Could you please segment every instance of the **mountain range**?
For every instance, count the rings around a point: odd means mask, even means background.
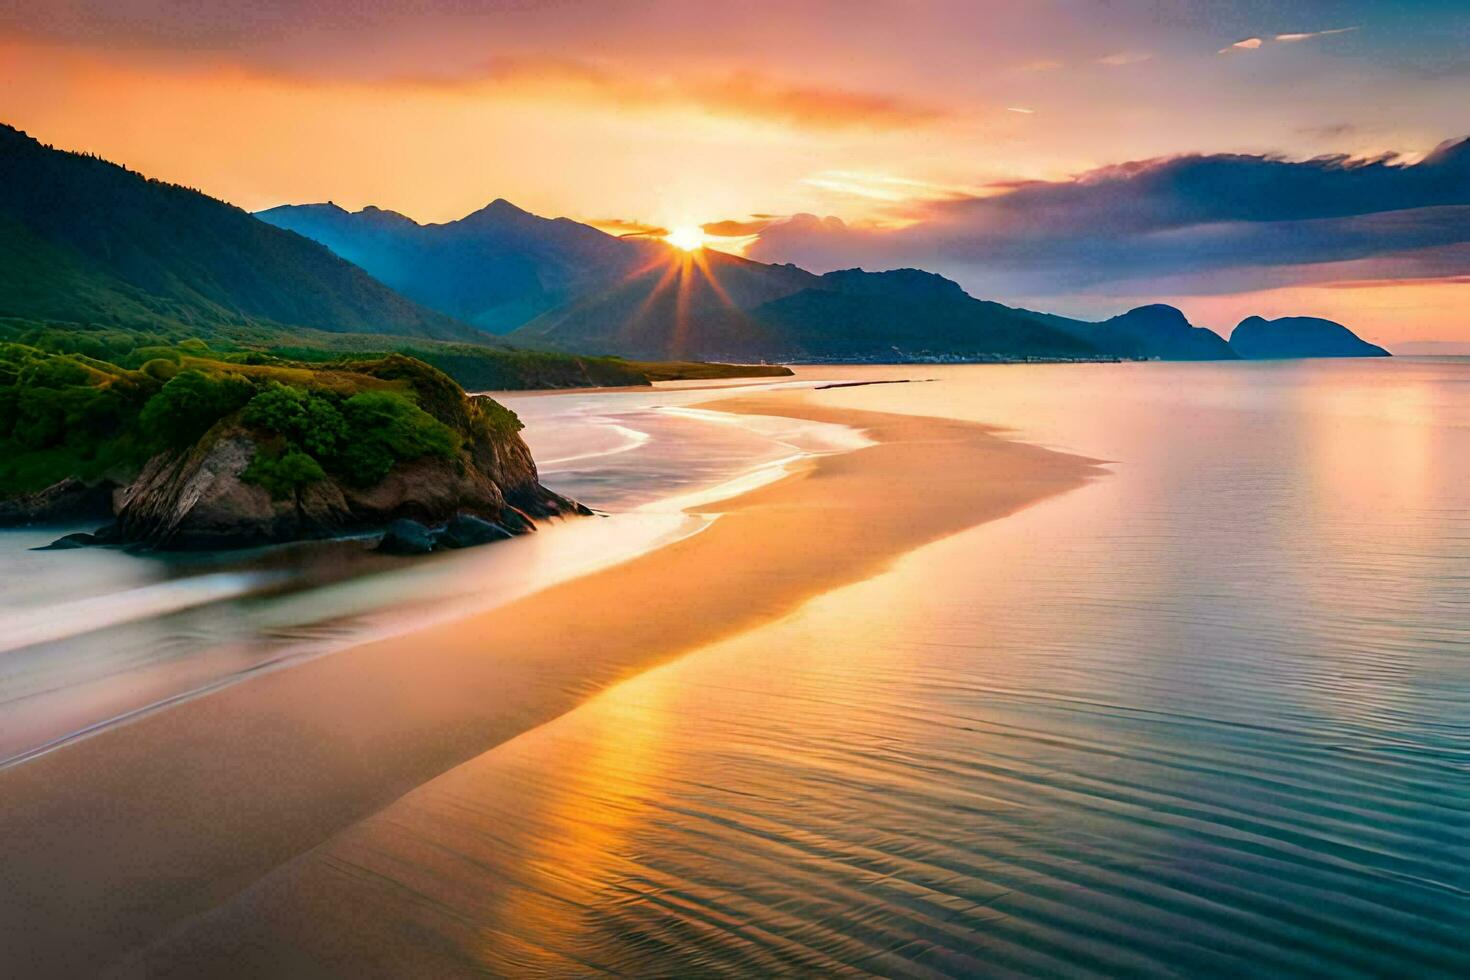
[[[792,265],[762,263],[704,248],[686,252],[658,240],[619,238],[567,218],[541,218],[500,199],[457,221],[428,225],[377,207],[350,212],[333,204],[282,206],[254,215],[188,188],[153,180],[94,156],[52,149],[9,126],[0,125],[0,320],[158,330],[204,337],[257,328],[294,338],[309,330],[401,350],[405,340],[503,352],[515,346],[569,353],[657,359],[743,360],[1088,359],[1104,358],[1225,359],[1238,357],[1383,355],[1340,325],[1311,318],[1243,322],[1230,343],[1166,305],[1145,306],[1097,324],[973,298],[952,280],[922,270],[844,270],[818,275]]]
[[[631,274],[667,249],[660,243],[619,239],[566,218],[548,219],[531,214],[500,198],[464,218],[441,224],[420,225],[404,215],[370,206],[352,213],[332,203],[274,208],[258,213],[260,220],[317,241],[413,300],[491,333],[504,333],[569,300],[602,289]]]
[[[535,216],[501,199],[459,220],[429,225],[372,206],[352,213],[334,204],[286,205],[259,213],[260,219],[314,238],[418,302],[474,324],[523,346],[641,358],[824,360],[1151,358],[1174,360],[1211,360],[1247,357],[1214,331],[1190,324],[1179,309],[1155,303],[1097,323],[1012,307],[971,297],[953,280],[912,268],[871,273],[857,268],[818,275],[792,265],[767,264],[708,249],[685,252],[655,240],[616,237],[570,219]],[[1325,334],[1300,327],[1308,333],[1290,349],[1334,356],[1368,355],[1379,348],[1331,343],[1313,346]]]

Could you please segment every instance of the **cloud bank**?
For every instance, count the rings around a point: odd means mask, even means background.
[[[1470,274],[1470,139],[1447,142],[1416,163],[1389,156],[1361,160],[1337,155],[1297,161],[1262,155],[1186,155],[1133,162],[1091,171],[1065,181],[1029,181],[990,188],[992,194],[924,203],[915,224],[895,230],[859,228],[805,214],[765,228],[747,254],[766,261],[790,261],[819,270],[858,266],[873,268],[920,266],[943,270],[980,294],[997,297],[1150,292],[1199,295],[1338,281],[1422,281]]]

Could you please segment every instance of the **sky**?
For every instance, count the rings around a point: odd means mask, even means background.
[[[424,221],[453,220],[500,196],[539,214],[572,216],[618,232],[699,224],[752,257],[813,268],[922,266],[955,278],[976,296],[1075,315],[1107,316],[1143,302],[1167,301],[1223,333],[1246,314],[1331,316],[1380,341],[1470,339],[1470,155],[1453,143],[1470,135],[1470,6],[1459,0],[1033,0],[1024,4],[947,0],[748,0],[739,4],[657,0],[251,0],[0,0],[0,119],[56,146],[98,153],[149,175],[195,187],[248,209],[330,200],[353,210],[372,203]]]

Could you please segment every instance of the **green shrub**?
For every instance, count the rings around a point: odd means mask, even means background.
[[[159,360],[169,361],[176,365],[182,363],[183,353],[174,347],[160,345],[134,348],[130,356],[138,363],[142,364],[150,361]]]
[[[515,412],[487,396],[475,396],[471,399],[472,409],[472,420],[481,434],[502,438],[517,433],[523,429],[524,425]]]
[[[445,373],[418,359],[397,352],[373,361],[348,362],[344,367],[362,372],[383,380],[402,382],[412,388],[417,405],[428,414],[441,421],[450,424],[461,424],[465,421],[464,392],[460,385]]]
[[[259,451],[241,476],[244,481],[261,486],[269,492],[273,499],[285,499],[291,497],[302,487],[326,478],[326,473],[318,462],[311,456],[298,450],[289,450],[275,457]]]
[[[194,442],[218,421],[246,404],[255,393],[254,386],[246,379],[234,374],[222,373],[208,374],[195,368],[181,372],[171,379],[144,405],[138,421],[146,434],[167,446],[181,448]]]
[[[470,404],[454,381],[434,368],[401,354],[374,360],[335,353],[329,363],[311,364],[243,350],[210,350],[200,344],[142,332],[0,319],[0,496],[40,489],[65,477],[126,480],[159,450],[189,447],[217,423],[238,411],[244,424],[270,437],[259,441],[269,447],[247,467],[248,479],[281,497],[324,477],[366,487],[385,477],[395,464],[429,456],[454,459],[464,438],[517,431],[521,425],[515,414],[488,400]]]
[[[453,456],[461,446],[458,434],[417,406],[407,395],[383,390],[360,392],[344,399],[334,393],[272,382],[252,398],[241,415],[245,424],[283,438],[288,447],[320,462],[326,471],[340,475],[354,486],[368,486],[381,480],[397,462],[412,460],[426,455]]]
[[[272,381],[246,405],[242,418],[245,423],[283,436],[318,458],[331,458],[339,452],[346,436],[347,425],[339,405],[341,399],[333,393],[316,391]]]
[[[60,444],[66,432],[65,412],[57,393],[45,389],[21,388],[18,392],[13,419],[9,435],[21,447],[28,449],[43,449]]]
[[[396,462],[412,460],[427,455],[451,457],[459,451],[460,439],[457,433],[418,407],[404,395],[387,391],[368,391],[354,395],[343,403],[346,431],[341,451],[333,462],[349,483],[358,486],[368,486],[381,480]]]
[[[84,366],[69,356],[55,356],[33,361],[20,372],[19,383],[34,388],[58,388],[85,385],[91,381],[92,376]]]
[[[161,382],[166,382],[180,373],[181,367],[178,361],[165,358],[156,358],[143,363],[139,370],[145,375]]]

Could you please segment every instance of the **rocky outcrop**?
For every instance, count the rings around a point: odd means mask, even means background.
[[[84,532],[75,532],[64,536],[46,545],[32,549],[42,551],[53,550],[73,550],[106,543],[104,539],[95,534]]]
[[[469,516],[500,529],[502,537],[534,530],[533,518],[588,512],[585,508],[541,486],[527,445],[513,432],[477,436],[455,457],[426,456],[395,466],[381,481],[369,487],[354,487],[330,478],[309,483],[285,498],[274,498],[266,489],[243,478],[260,447],[255,434],[237,425],[209,433],[188,451],[154,457],[131,484],[118,490],[114,498],[115,522],[101,534],[104,541],[134,543],[160,549],[209,549],[247,546],[331,536],[383,527],[401,519],[434,526]],[[475,536],[468,525],[456,532],[455,541]]]
[[[452,518],[437,539],[437,545],[456,549],[476,546],[512,537],[513,533],[502,525],[467,514],[460,514]]]
[[[419,555],[445,549],[462,549],[507,539],[534,529],[534,524],[513,508],[508,507],[502,514],[517,530],[513,531],[506,526],[464,513],[456,514],[441,528],[431,527],[414,520],[398,519],[389,524],[375,550],[388,554]]]
[[[436,548],[436,536],[430,528],[416,521],[408,519],[398,519],[389,524],[376,550],[383,553],[403,555],[419,555],[431,553]]]
[[[351,516],[339,486],[326,480],[307,486],[289,499],[273,500],[269,492],[240,478],[259,450],[255,441],[243,429],[208,435],[188,452],[158,455],[147,463],[137,478],[115,494],[116,521],[103,535],[111,540],[142,543],[153,547],[186,549],[242,546],[330,535],[348,528]]]
[[[110,437],[122,440],[109,455],[111,483],[67,479],[43,490],[0,500],[0,524],[112,517],[94,541],[72,537],[59,547],[117,542],[161,549],[209,549],[256,545],[379,530],[396,521],[415,521],[445,535],[448,548],[535,530],[535,519],[589,511],[542,486],[516,414],[488,397],[471,397],[448,375],[410,356],[391,355],[324,365],[197,360],[203,367],[175,372],[131,401],[114,399],[107,435],[87,440],[78,433],[64,434],[68,457],[50,461],[52,472],[98,456]],[[107,384],[139,381],[119,368]],[[27,445],[6,439],[0,450],[31,451]],[[77,377],[91,378],[81,363],[64,362]],[[92,386],[73,385],[89,397],[101,396]]]
[[[113,484],[104,481],[90,484],[74,478],[66,478],[40,491],[0,500],[0,526],[10,526],[22,524],[39,524],[90,519],[104,520],[111,512]]]

